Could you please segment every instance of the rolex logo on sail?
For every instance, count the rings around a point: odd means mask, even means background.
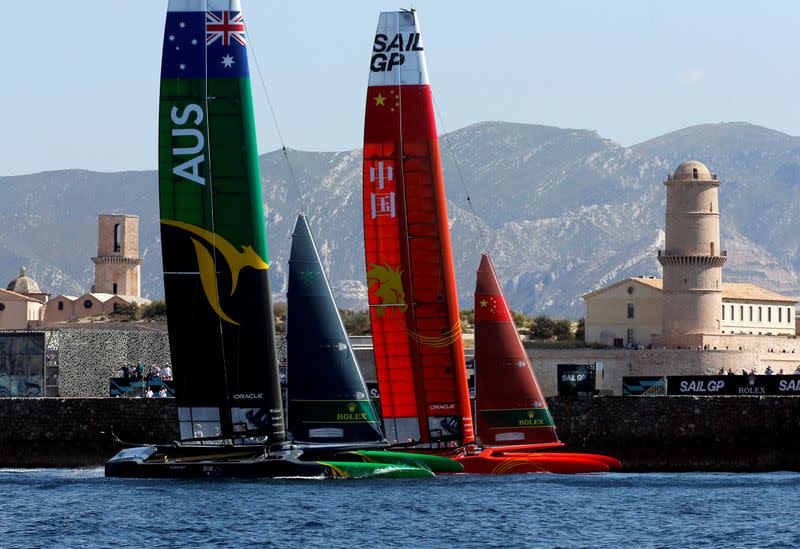
[[[349,402],[346,406],[348,412],[342,413],[337,413],[336,417],[337,421],[369,421],[369,419],[366,412],[355,412],[360,407],[354,402]]]
[[[517,420],[517,427],[531,427],[544,426],[546,425],[545,418],[536,418],[536,410],[527,410],[527,418],[521,418]]]

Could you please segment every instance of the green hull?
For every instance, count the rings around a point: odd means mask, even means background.
[[[344,478],[357,479],[378,478],[395,479],[399,478],[414,479],[423,479],[434,478],[435,474],[427,468],[406,464],[387,462],[376,463],[370,462],[342,461],[318,461],[319,464],[330,467],[334,471],[333,478]]]
[[[414,453],[373,450],[360,450],[336,454],[335,459],[342,461],[354,461],[369,464],[387,464],[406,465],[426,469],[434,473],[459,473],[464,471],[463,466],[459,463],[449,458],[440,456]]]

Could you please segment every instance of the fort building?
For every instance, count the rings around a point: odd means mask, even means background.
[[[665,302],[669,297],[663,289],[663,279],[641,276],[628,278],[583,296],[585,303],[586,341],[617,347],[640,345],[667,344],[660,338],[665,312]],[[796,334],[795,317],[796,299],[778,294],[751,284],[721,283],[721,306],[716,312],[720,319],[719,335],[778,335],[791,336]]]

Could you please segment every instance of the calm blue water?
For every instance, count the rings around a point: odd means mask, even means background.
[[[800,547],[800,473],[740,474],[615,474],[576,476],[528,475],[497,477],[471,476],[441,476],[434,480],[337,481],[333,480],[253,481],[163,481],[104,479],[101,470],[0,470],[0,547],[107,547],[116,546],[157,547],[320,547],[324,548],[411,547],[692,547]]]

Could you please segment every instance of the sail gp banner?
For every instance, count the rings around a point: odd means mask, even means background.
[[[666,376],[667,382],[667,396],[673,396],[687,395],[694,396],[800,396],[800,375],[728,375],[726,376]],[[630,384],[634,377],[626,377],[624,383]],[[642,378],[649,382],[653,377]]]

